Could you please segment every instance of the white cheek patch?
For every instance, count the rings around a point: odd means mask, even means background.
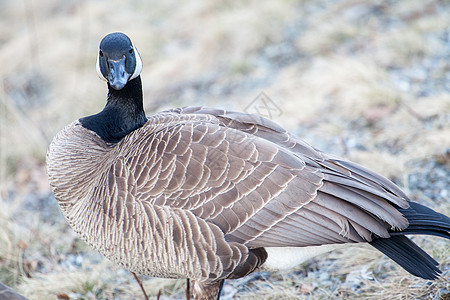
[[[99,53],[97,56],[96,66],[96,70],[99,77],[101,79],[105,81],[107,81],[107,80],[103,75],[100,68],[100,64],[99,59],[100,61]]]
[[[140,74],[142,70],[143,64],[139,53],[136,47],[133,46],[134,51],[136,58],[136,65],[135,70],[131,77],[130,76],[130,80],[135,78],[140,75]]]

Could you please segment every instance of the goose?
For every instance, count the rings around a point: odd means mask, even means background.
[[[437,262],[405,235],[422,234],[450,238],[450,218],[420,204],[411,201],[399,187],[384,177],[357,164],[316,149],[270,120],[256,115],[205,107],[187,107],[171,109],[148,117],[144,114],[141,77],[142,61],[138,51],[127,35],[118,32],[106,35],[101,41],[96,66],[98,76],[107,82],[108,92],[106,104],[101,112],[74,121],[56,134],[47,151],[47,172],[52,191],[68,223],[83,240],[113,262],[133,272],[154,277],[191,279],[191,296],[195,299],[219,299],[224,280],[240,278],[256,271],[294,267],[316,255],[358,243],[367,243],[388,256],[412,275],[431,280],[441,276]]]

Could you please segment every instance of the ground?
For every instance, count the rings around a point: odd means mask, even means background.
[[[78,239],[66,223],[48,186],[45,168],[46,148],[57,131],[77,118],[98,112],[105,104],[106,84],[97,78],[95,64],[99,40],[110,31],[121,31],[129,35],[140,52],[144,62],[143,77],[146,114],[178,106],[201,105],[264,114],[318,148],[351,159],[384,175],[403,188],[412,199],[450,216],[450,28],[450,2],[434,0],[384,1],[345,0],[227,1],[103,1],[9,0],[0,2],[0,205],[0,280],[32,299],[134,299],[143,295],[130,273],[115,266]],[[448,299],[450,291],[450,249],[448,241],[433,237],[416,237],[415,241],[442,264],[443,278],[432,282],[412,277],[392,261],[369,247],[356,248],[319,257],[290,272],[258,273],[236,281],[228,280],[224,288],[224,299],[356,299]],[[179,299],[183,297],[184,281],[143,278],[145,287],[152,297],[162,290],[162,299]]]

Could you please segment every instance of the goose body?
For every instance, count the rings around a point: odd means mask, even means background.
[[[99,114],[74,121],[57,134],[49,147],[47,158],[48,177],[55,196],[67,221],[83,240],[114,262],[136,273],[168,278],[188,278],[194,280],[193,292],[196,299],[217,299],[222,280],[242,277],[261,268],[291,267],[315,255],[351,244],[367,242],[393,259],[413,275],[428,279],[435,279],[440,272],[435,261],[404,235],[409,234],[429,234],[449,238],[450,218],[413,202],[395,185],[385,178],[354,163],[317,150],[271,121],[258,116],[203,107],[189,107],[173,109],[147,117],[143,113],[141,80],[139,75],[142,64],[138,53],[126,35],[115,33],[105,37],[100,47],[96,71],[108,81],[109,93],[106,108]],[[110,60],[117,64],[108,68],[126,71],[110,75],[107,70]],[[128,58],[129,49],[133,49],[134,58]]]

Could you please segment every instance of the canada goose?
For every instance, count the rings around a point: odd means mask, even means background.
[[[256,270],[292,267],[311,257],[332,250],[341,245],[366,242],[385,254],[413,275],[427,279],[436,279],[439,275],[438,263],[408,238],[404,234],[426,234],[450,238],[450,218],[412,201],[391,181],[357,164],[317,150],[268,119],[253,115],[201,107],[176,108],[146,118],[143,108],[143,98],[140,74],[143,62],[127,35],[113,32],[102,39],[97,59],[97,72],[108,84],[107,104],[100,113],[74,121],[57,134],[49,147],[47,158],[48,177],[54,194],[66,219],[83,240],[114,262],[133,272],[156,277],[193,279],[192,293],[195,299],[218,299],[223,280],[243,277]]]

